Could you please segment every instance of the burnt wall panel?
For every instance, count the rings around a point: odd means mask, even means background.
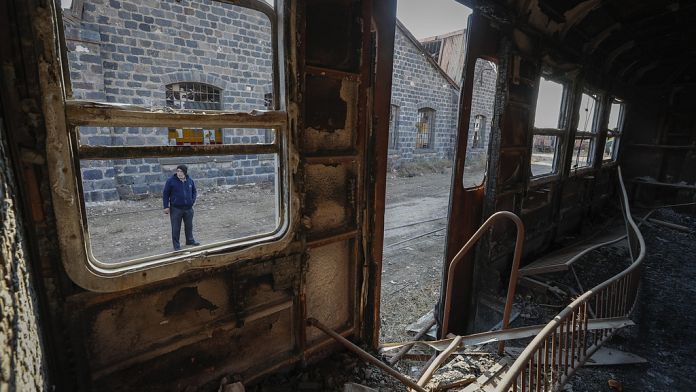
[[[306,281],[307,309],[307,317],[315,318],[332,329],[338,330],[351,324],[351,315],[353,311],[353,303],[351,294],[354,289],[353,284],[354,280],[353,275],[354,265],[351,261],[351,241],[344,241],[313,249],[308,252],[309,257]],[[308,341],[316,341],[325,337],[322,332],[315,328],[307,328]]]
[[[183,335],[195,334],[204,325],[222,316],[230,313],[230,290],[221,278],[193,284],[186,284],[144,295],[132,296],[97,310],[89,322],[87,330],[92,331],[88,340],[88,350],[90,354],[90,365],[97,369],[149,351],[154,344],[166,344],[169,339]]]
[[[507,150],[501,150],[499,160],[500,160],[498,184],[499,189],[505,190],[517,187],[521,185],[527,175],[524,169],[526,167],[525,162],[527,154],[525,150],[515,149],[513,150],[509,149]]]
[[[304,153],[327,153],[333,151],[348,151],[354,148],[357,117],[356,108],[358,87],[356,82],[344,79],[339,79],[323,76],[308,75],[306,79],[306,105],[305,128],[302,142]]]
[[[288,358],[294,345],[292,308],[289,304],[279,310],[250,321],[241,325],[223,324],[203,335],[194,343],[186,345],[175,351],[130,367],[118,373],[109,374],[95,379],[92,389],[102,391],[132,391],[136,390],[163,391],[197,390],[200,386],[223,377],[233,375],[243,380],[257,372],[266,364],[281,361]],[[217,385],[208,389],[217,389]]]
[[[200,340],[218,328],[230,329],[280,303],[292,302],[292,293],[297,291],[299,282],[299,258],[292,257],[243,266],[205,279],[192,281],[156,290],[146,290],[137,294],[120,298],[93,306],[82,319],[77,320],[73,328],[85,334],[90,367],[97,374],[114,372],[131,363],[139,363],[150,359],[155,355],[162,355],[179,349],[182,345]],[[75,300],[71,307],[78,308],[85,305]]]
[[[356,176],[354,167],[349,164],[319,165],[307,165],[306,170],[306,178],[307,190],[305,210],[306,215],[309,219],[310,228],[309,233],[310,238],[314,238],[332,233],[342,229],[354,228],[355,218],[355,190]]]
[[[530,116],[528,107],[520,105],[511,104],[507,106],[507,111],[503,117],[501,129],[501,145],[503,148],[508,147],[525,147],[527,144],[527,133]]]
[[[353,0],[308,0],[306,4],[307,23],[306,28],[306,58],[307,64],[345,71],[357,72],[360,65],[361,55],[361,37],[360,2]]]

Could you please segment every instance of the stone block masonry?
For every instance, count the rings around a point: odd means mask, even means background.
[[[451,84],[439,69],[426,59],[427,54],[414,42],[412,36],[399,25],[396,30],[392,84],[392,94],[391,103],[398,108],[398,123],[395,148],[390,150],[391,164],[406,160],[451,158],[456,134],[457,106],[459,91],[458,86]],[[431,137],[432,144],[426,149],[416,148],[416,143],[418,111],[425,108],[434,110],[434,126],[429,131],[435,133]]]
[[[398,24],[396,29],[391,102],[393,111],[396,107],[395,126],[389,127],[397,135],[390,135],[390,141],[395,139],[389,150],[390,165],[397,165],[402,161],[419,160],[452,159],[456,145],[460,87],[453,82],[457,75],[446,76],[445,71],[426,59],[428,54],[403,25]],[[482,60],[478,60],[475,68],[468,139],[467,159],[485,159],[493,115],[497,74],[495,64]],[[426,149],[418,148],[416,144],[418,111],[425,108],[434,110],[434,122],[430,132],[435,132],[431,137],[431,145]],[[478,143],[474,143],[474,124],[477,114],[483,118],[478,135]]]
[[[166,95],[167,86],[182,83],[198,83],[219,89],[219,110],[248,111],[267,108],[269,95],[273,90],[271,24],[267,17],[259,12],[241,7],[213,1],[135,0],[85,0],[80,21],[65,20],[65,31],[74,99],[132,104],[154,109],[172,106]],[[188,164],[192,175],[201,186],[235,185],[275,180],[275,156],[249,156],[227,157],[196,157],[157,159],[148,158],[120,160],[82,161],[81,168],[85,201],[91,202],[139,198],[159,194],[167,177],[171,175],[174,161]],[[168,128],[92,128],[84,127],[79,129],[81,144],[113,146],[171,144]],[[260,143],[269,138],[269,131],[264,129],[224,130],[224,143]],[[211,96],[181,93],[175,103],[176,107],[195,108],[199,105],[210,105]]]

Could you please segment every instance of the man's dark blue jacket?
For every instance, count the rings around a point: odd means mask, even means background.
[[[187,175],[186,177],[186,181],[181,181],[174,173],[167,181],[164,187],[163,194],[163,204],[164,208],[169,208],[171,203],[172,207],[183,209],[187,209],[192,207],[196,200],[197,192],[194,181]]]

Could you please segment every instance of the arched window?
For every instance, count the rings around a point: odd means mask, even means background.
[[[166,106],[173,109],[210,110],[222,110],[221,95],[221,89],[207,84],[192,82],[183,82],[170,84],[166,86]],[[197,145],[222,144],[222,129],[188,128],[170,128],[168,132],[169,145]]]
[[[433,148],[435,117],[435,110],[431,108],[423,108],[418,110],[418,115],[416,125],[416,149],[429,149]]]

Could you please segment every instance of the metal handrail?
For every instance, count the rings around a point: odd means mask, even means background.
[[[631,314],[637,302],[640,266],[645,258],[645,244],[642,234],[631,216],[625,187],[619,167],[618,174],[621,191],[622,210],[627,226],[627,234],[633,263],[623,271],[579,296],[549,322],[524,350],[503,377],[496,390],[497,392],[516,391],[543,391],[560,389],[575,372],[605,342],[614,334],[614,329],[601,330],[589,332],[587,328],[589,303],[594,298],[596,317],[624,317]],[[588,338],[592,338],[591,345]]]
[[[491,215],[479,228],[454,257],[448,268],[447,285],[443,311],[442,332],[441,336],[446,337],[448,332],[451,304],[452,290],[454,279],[454,269],[468,252],[477,242],[494,222],[502,218],[508,218],[514,222],[517,230],[517,234],[507,294],[506,302],[503,314],[502,330],[507,329],[509,325],[510,314],[512,309],[512,304],[516,288],[518,271],[522,250],[524,235],[524,225],[521,219],[514,213],[507,211],[500,211]],[[502,354],[504,349],[504,340],[499,343],[499,353]]]

